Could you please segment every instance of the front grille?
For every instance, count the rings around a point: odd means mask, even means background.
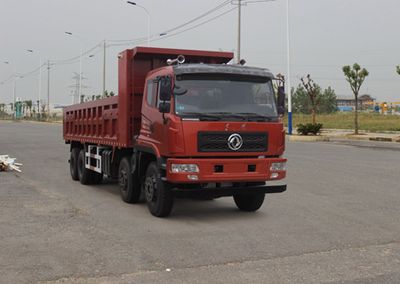
[[[268,139],[268,133],[264,132],[263,133],[229,132],[198,132],[198,151],[201,152],[263,152],[267,151],[268,145],[267,143]],[[238,134],[243,138],[243,143],[241,147],[236,151],[231,149],[228,145],[228,138],[233,134]]]

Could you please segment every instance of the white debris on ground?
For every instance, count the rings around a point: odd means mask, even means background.
[[[20,167],[23,165],[20,163],[16,163],[16,158],[11,158],[7,155],[0,155],[0,172],[3,171],[13,171],[21,172],[21,171]]]

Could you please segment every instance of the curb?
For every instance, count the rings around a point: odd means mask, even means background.
[[[306,136],[294,135],[290,135],[288,136],[287,136],[289,141],[294,142],[326,142],[330,141],[330,138],[328,136],[324,136],[320,135],[318,136]]]
[[[391,142],[396,142],[396,140],[391,138],[385,137],[370,137],[369,140],[372,141],[376,141]]]
[[[368,141],[389,142],[395,142],[400,143],[400,137],[390,138],[392,137],[383,137],[375,136],[377,137],[365,136],[354,136],[350,135],[334,136],[323,135],[315,136],[311,136],[291,135],[287,135],[287,137],[288,141],[295,142],[328,142],[332,140],[339,139],[353,140],[362,141]]]
[[[27,120],[2,120],[0,119],[1,122],[14,123],[27,123],[44,124],[63,124],[63,121],[43,121]]]

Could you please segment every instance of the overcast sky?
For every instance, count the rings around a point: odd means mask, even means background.
[[[382,101],[400,101],[400,76],[395,73],[395,66],[400,64],[400,42],[398,17],[400,9],[400,0],[290,0],[291,29],[292,85],[298,85],[300,77],[310,73],[315,82],[324,87],[332,86],[338,95],[351,95],[350,88],[344,79],[341,66],[356,62],[369,70],[370,74],[362,88],[362,93],[368,93]],[[39,55],[45,60],[63,60],[79,55],[80,42],[77,38],[66,35],[66,30],[80,36],[86,51],[106,38],[110,45],[120,40],[147,37],[147,16],[142,9],[127,4],[122,0],[19,0],[0,0],[0,62],[9,61],[9,65],[0,63],[0,82],[12,76],[14,67],[20,75],[33,70],[39,66]],[[146,7],[151,15],[152,32],[158,40],[150,45],[160,47],[233,51],[236,47],[237,25],[237,10],[199,27],[175,36],[161,38],[157,35],[192,19],[220,4],[224,0],[145,0],[135,1]],[[242,58],[246,59],[248,65],[267,67],[274,73],[286,73],[286,37],[285,0],[277,0],[273,2],[249,4],[242,9]],[[79,72],[79,62],[71,64],[53,66],[51,70],[51,102],[70,103],[74,72]],[[83,62],[84,84],[89,87],[83,91],[88,95],[102,93],[102,50],[98,48],[91,52],[95,57],[85,57]],[[117,93],[117,53],[125,49],[135,47],[134,42],[123,46],[109,46],[107,50],[107,73],[106,88]],[[25,100],[38,98],[38,74],[17,81],[17,96]],[[0,102],[10,102],[12,98],[12,81],[0,86]],[[47,70],[43,70],[42,98],[47,95]],[[231,9],[234,5],[228,5],[194,25]],[[28,53],[26,49],[33,49],[35,53]]]

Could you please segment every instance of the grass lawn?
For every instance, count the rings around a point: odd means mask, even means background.
[[[400,115],[384,115],[373,113],[359,113],[359,129],[373,132],[386,131],[400,131]],[[316,119],[318,123],[323,123],[323,128],[338,129],[354,129],[354,113],[345,113],[339,112],[334,114],[325,114],[317,115]],[[293,114],[293,128],[295,129],[298,124],[312,123],[311,115],[297,114]],[[284,121],[287,127],[287,117],[286,115]]]

